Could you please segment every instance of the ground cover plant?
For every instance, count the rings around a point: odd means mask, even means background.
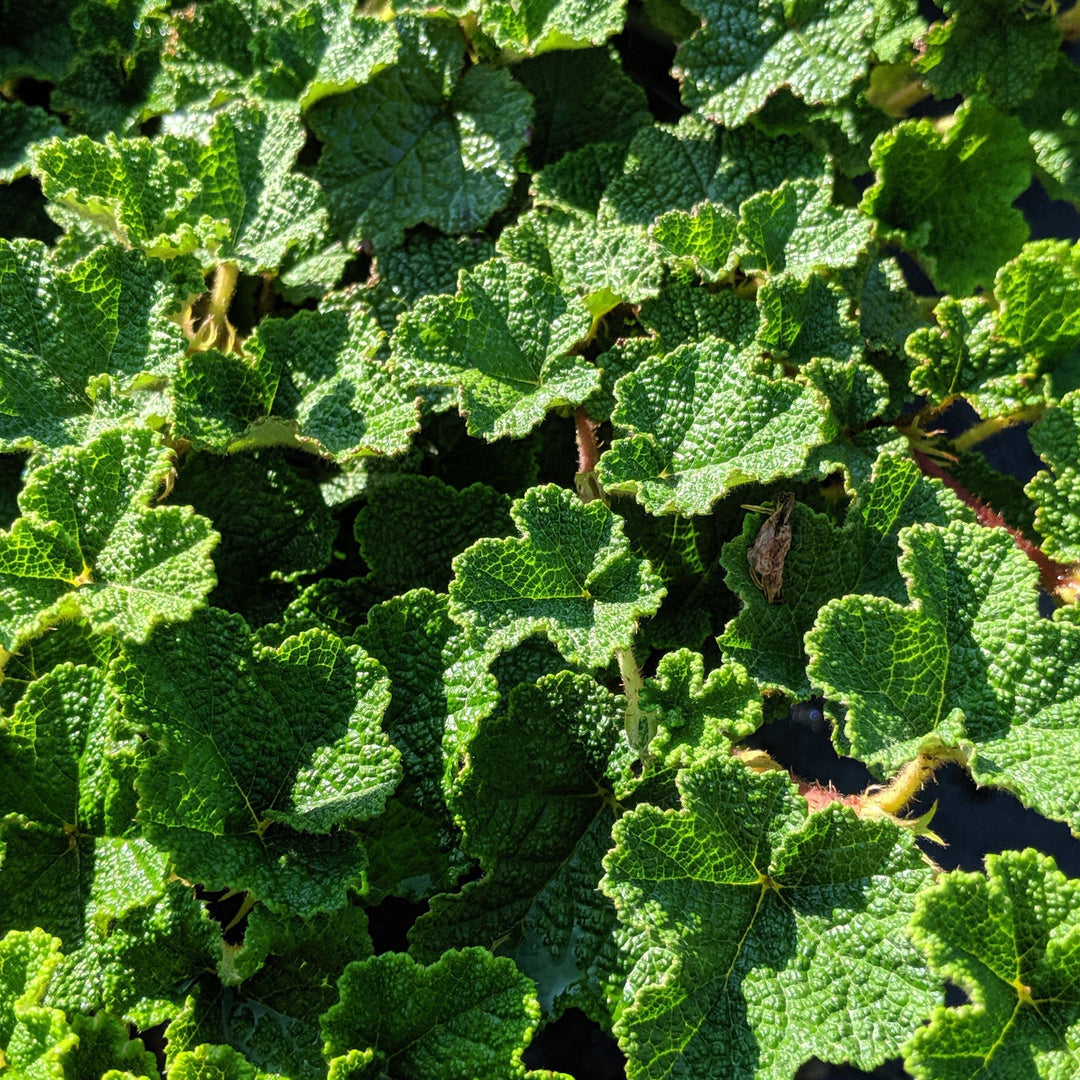
[[[789,1080],[812,1057],[868,1070],[897,1057],[917,1080],[1080,1076],[1080,885],[1034,848],[989,857],[980,873],[939,870],[933,820],[914,800],[946,762],[1080,833],[1080,243],[1032,235],[1015,202],[1026,190],[1080,208],[1080,72],[1066,48],[1080,33],[1080,7],[1009,0],[700,0],[396,3],[389,8],[338,0],[0,1],[0,1076],[81,1080],[557,1077],[527,1055],[536,1032],[576,1008],[614,1037],[631,1080]],[[797,702],[829,721],[836,750],[867,765],[878,783],[845,795],[780,766],[754,738]],[[1010,429],[1025,431],[1042,467],[1026,486],[994,468],[980,450]],[[672,88],[635,83],[623,65],[636,42],[671,60]],[[962,401],[977,419],[951,439],[941,425]],[[407,939],[382,934],[388,911],[409,913]]]

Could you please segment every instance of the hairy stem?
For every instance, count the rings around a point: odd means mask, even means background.
[[[214,347],[227,352],[233,350],[236,342],[236,331],[228,319],[228,312],[239,278],[239,267],[236,263],[226,262],[218,265],[215,271],[214,280],[205,314],[194,337],[193,346],[194,350],[203,350]]]
[[[953,447],[960,452],[968,450],[997,433],[1019,424],[1032,422],[1039,419],[1043,411],[1042,405],[1022,409],[1005,417],[996,417],[981,421],[951,440]]]
[[[963,503],[974,510],[977,521],[984,526],[1002,528],[1009,532],[1018,548],[1034,562],[1039,570],[1041,586],[1048,592],[1068,601],[1080,572],[1080,568],[1075,564],[1063,564],[1051,559],[1017,529],[1013,527],[998,513],[965,488],[939,465],[924,453],[913,449],[915,460],[924,474],[939,479],[957,495]]]
[[[598,423],[590,419],[584,406],[579,406],[575,411],[576,438],[578,450],[578,469],[575,479],[575,487],[582,501],[587,503],[596,499],[607,501],[603,491],[594,473],[600,456],[596,435]]]

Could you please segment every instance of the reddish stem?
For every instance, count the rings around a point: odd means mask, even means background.
[[[575,423],[579,456],[578,473],[588,473],[594,471],[597,465],[600,454],[595,434],[598,423],[590,419],[584,406],[579,406],[575,411]]]
[[[972,508],[979,523],[984,526],[1002,528],[1009,532],[1018,548],[1034,562],[1039,570],[1041,586],[1053,595],[1063,585],[1072,581],[1076,574],[1076,566],[1057,562],[1047,556],[1018,530],[1014,528],[998,513],[965,488],[945,470],[928,456],[917,450],[913,450],[914,457],[921,470],[925,475],[939,479],[957,495],[964,504]]]

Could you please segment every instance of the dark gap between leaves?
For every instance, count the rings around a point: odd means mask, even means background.
[[[367,910],[369,923],[368,927],[375,956],[388,952],[406,952],[409,946],[408,931],[416,920],[429,909],[427,902],[419,903],[392,896],[384,899],[377,905]]]
[[[625,1076],[625,1059],[613,1038],[578,1008],[570,1008],[557,1019],[540,1030],[522,1055],[527,1069],[545,1069],[569,1074],[579,1080],[622,1080]]]

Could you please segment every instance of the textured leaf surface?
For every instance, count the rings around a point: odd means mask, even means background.
[[[208,521],[185,507],[151,507],[150,503],[172,468],[172,452],[158,444],[156,435],[146,429],[104,434],[86,447],[61,450],[49,463],[31,473],[18,499],[22,515],[0,539],[0,642],[8,651],[63,618],[84,616],[97,633],[112,632],[127,640],[140,641],[161,621],[183,620],[199,607],[215,581],[209,554],[218,540]]]
[[[1080,643],[1080,623],[1067,611],[1050,620],[1039,618],[1036,602],[1036,569],[1004,532],[955,521],[946,528],[915,525],[900,533],[900,568],[908,582],[910,602],[906,607],[883,597],[859,595],[832,600],[822,610],[806,641],[811,683],[849,707],[845,727],[852,754],[892,772],[919,752],[961,746],[977,781],[1005,786],[1044,815],[1066,821],[1080,833],[1080,807],[1072,778],[1080,764],[1080,746],[1075,739]]]
[[[983,94],[994,104],[1003,108],[1015,107],[1033,94],[1042,72],[1054,64],[1062,37],[1049,11],[1032,10],[1021,0],[944,0],[941,6],[949,20],[932,26],[921,43],[921,51],[914,65],[939,98],[947,98],[957,94]]]
[[[1050,471],[1040,471],[1028,484],[1026,491],[1036,504],[1035,526],[1046,539],[1045,551],[1060,561],[1080,561],[1080,441],[1080,392],[1074,391],[1064,397],[1057,407],[1049,409],[1032,429],[1029,435],[1032,447],[1050,467]]]
[[[957,110],[955,123],[941,135],[930,120],[905,121],[875,141],[871,162],[878,180],[864,195],[862,208],[879,220],[879,238],[906,246],[919,256],[938,288],[959,295],[969,295],[978,285],[990,286],[997,268],[1017,253],[1029,233],[1022,214],[1010,205],[1030,182],[1030,149],[1020,123],[983,102],[971,102]]]
[[[673,209],[689,210],[703,201],[718,203],[735,212],[742,202],[757,192],[777,188],[786,180],[806,179],[821,180],[827,175],[825,157],[805,140],[783,136],[771,138],[750,126],[728,132],[692,114],[673,126],[659,125],[642,129],[631,142],[621,175],[610,184],[598,214],[602,222],[610,217],[627,224],[650,225],[660,214]]]
[[[452,575],[451,559],[483,536],[504,536],[512,532],[508,498],[479,482],[459,491],[435,477],[405,475],[374,490],[355,518],[354,532],[360,551],[371,570],[372,583],[395,595],[416,587],[445,591]]]
[[[400,22],[401,48],[397,64],[377,74],[364,87],[319,102],[309,113],[309,123],[325,146],[316,175],[326,191],[337,231],[353,245],[369,238],[379,250],[397,245],[407,228],[424,223],[451,234],[480,229],[506,201],[515,176],[514,159],[525,143],[530,114],[528,94],[505,71],[474,64],[462,76],[463,42],[455,26],[440,20]]]
[[[532,983],[507,959],[494,957],[482,948],[448,952],[437,962],[425,968],[403,953],[388,953],[348,965],[338,983],[342,1000],[321,1017],[327,1056],[336,1057],[352,1050],[371,1050],[383,1077],[416,1080],[496,1080],[524,1076],[521,1055],[540,1017]]]
[[[615,902],[619,920],[644,936],[664,960],[614,1026],[634,1078],[789,1078],[810,1054],[868,1069],[890,1056],[939,999],[931,977],[903,932],[918,893],[932,876],[909,837],[888,821],[864,821],[837,804],[811,815],[786,778],[779,773],[753,774],[735,759],[719,755],[680,773],[681,812],[641,806],[617,821],[601,887]]]
[[[679,52],[675,74],[682,80],[682,99],[688,107],[728,127],[737,127],[764,105],[770,94],[785,86],[810,104],[835,103],[845,96],[850,86],[864,76],[876,21],[875,5],[869,0],[820,0],[810,3],[773,0],[736,4],[715,0],[696,0],[692,6],[702,15],[704,26]]]
[[[65,1080],[64,1058],[77,1044],[78,1038],[67,1022],[63,1010],[41,1004],[53,970],[61,960],[58,940],[39,929],[28,931],[9,931],[0,942],[0,1043],[3,1047],[3,1062],[15,1075],[33,1080]]]
[[[461,272],[456,296],[425,297],[400,320],[392,344],[392,357],[402,379],[423,392],[442,386],[457,390],[459,410],[469,419],[469,434],[481,435],[490,441],[503,436],[523,437],[542,420],[547,410],[557,404],[579,404],[599,386],[599,372],[585,360],[568,352],[588,333],[590,320],[584,306],[547,275],[498,258]]]
[[[174,374],[188,344],[179,328],[167,318],[191,292],[202,291],[200,278],[172,272],[161,264],[115,245],[102,246],[67,270],[59,268],[38,241],[0,239],[0,445],[13,449],[39,444],[54,448],[84,441],[106,426],[115,426],[90,380],[106,373],[134,399],[139,399],[139,375],[158,377]]]
[[[963,989],[972,1003],[956,1008],[937,1007],[928,1026],[917,1030],[905,1049],[905,1066],[917,1080],[986,1080],[998,1077],[1068,1077],[1080,1069],[1080,1001],[1076,981],[1080,932],[1080,883],[1065,878],[1051,859],[1030,850],[986,856],[986,874],[954,872],[944,876],[918,899],[912,929],[917,946],[925,953],[934,972]]]
[[[611,937],[615,927],[614,912],[596,889],[615,816],[613,802],[629,752],[622,737],[623,703],[588,676],[562,672],[513,689],[507,710],[486,720],[468,746],[468,767],[456,777],[451,805],[465,832],[464,849],[479,860],[484,876],[453,895],[438,896],[410,933],[413,951],[420,959],[436,958],[448,948],[500,942],[499,953],[512,956],[520,970],[535,980],[545,1009],[570,1004],[604,1015],[604,983],[617,965]],[[520,762],[531,762],[527,790],[521,789]]]
[[[842,529],[827,517],[797,502],[791,517],[792,544],[784,560],[782,603],[770,603],[751,578],[747,554],[764,522],[764,515],[747,513],[741,535],[725,545],[721,557],[728,587],[739,593],[744,606],[718,639],[724,655],[740,663],[764,685],[781,688],[798,700],[810,697],[814,689],[807,676],[803,639],[823,605],[832,598],[854,593],[869,593],[901,602],[907,595],[896,561],[900,552],[897,538],[901,528],[921,521],[943,525],[962,512],[957,500],[941,485],[923,477],[913,460],[884,455],[848,512]]]
[[[536,55],[550,50],[601,44],[622,29],[625,16],[625,0],[605,0],[601,3],[582,3],[578,0],[528,0],[524,3],[513,3],[508,0],[484,0],[480,13],[480,26],[503,48],[531,55]]]
[[[417,898],[451,887],[468,862],[460,850],[460,833],[446,804],[445,791],[449,768],[468,744],[478,725],[498,703],[498,690],[488,670],[490,657],[467,643],[461,630],[449,617],[447,597],[424,590],[414,590],[371,609],[366,624],[358,629],[356,639],[368,654],[383,664],[391,680],[391,697],[382,726],[401,755],[403,778],[383,815],[364,826],[364,838],[370,854],[369,897],[383,891]]]
[[[28,172],[31,167],[30,147],[35,143],[61,134],[62,128],[58,121],[38,106],[29,106],[20,101],[4,101],[0,105],[0,182],[8,183]]]
[[[1080,172],[1075,165],[1080,151],[1080,115],[1074,105],[1080,93],[1080,71],[1066,55],[1058,55],[1056,66],[1047,71],[1031,99],[1022,106],[1018,114],[1030,134],[1041,181],[1051,197],[1070,200],[1074,205],[1080,204]]]
[[[713,339],[678,349],[666,357],[647,360],[617,384],[614,423],[630,433],[615,440],[600,460],[600,476],[608,491],[633,493],[651,513],[706,514],[714,502],[735,486],[752,481],[765,482],[801,471],[810,448],[833,435],[832,422],[818,393],[792,380],[771,380],[752,371],[753,356]]]
[[[132,742],[125,743],[118,731],[118,706],[100,670],[63,664],[33,683],[0,729],[0,836],[7,846],[0,883],[7,927],[27,930],[40,926],[61,939],[66,953],[78,949],[94,927],[154,901],[165,889],[166,859],[133,833],[135,760]]]
[[[406,392],[375,356],[385,340],[375,321],[360,308],[350,313],[340,310],[320,312],[301,311],[289,319],[264,319],[258,326],[256,340],[245,346],[282,374],[273,409],[274,416],[288,422],[296,430],[289,433],[300,445],[333,455],[339,462],[357,454],[383,454],[393,456],[406,452],[419,425],[419,412],[415,396]]]
[[[324,631],[308,631],[272,650],[254,647],[243,619],[211,608],[184,625],[156,634],[144,645],[127,650],[113,668],[115,684],[124,701],[125,717],[154,740],[155,753],[139,776],[140,816],[147,837],[170,852],[180,873],[211,888],[246,889],[273,909],[305,915],[342,906],[346,886],[357,883],[363,860],[354,835],[334,826],[377,815],[401,776],[399,757],[379,727],[390,694],[382,666]]]
[[[455,577],[450,586],[450,614],[470,632],[496,650],[510,649],[532,634],[544,631],[568,661],[591,667],[604,666],[618,648],[628,648],[639,617],[655,613],[664,594],[663,586],[648,564],[632,555],[619,519],[599,500],[584,505],[571,491],[550,485],[532,489],[514,503],[511,512],[522,538],[480,540],[454,560]]]

